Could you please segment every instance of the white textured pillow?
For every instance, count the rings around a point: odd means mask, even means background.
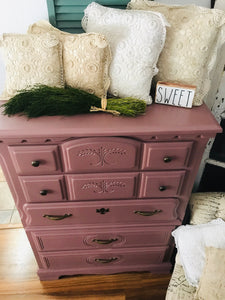
[[[139,9],[162,13],[167,19],[171,26],[168,30],[165,46],[160,56],[158,64],[159,72],[155,80],[174,82],[197,86],[195,95],[193,105],[197,106],[201,105],[210,88],[211,82],[210,75],[216,62],[217,54],[225,40],[224,23],[225,25],[225,14],[223,11],[201,7],[193,5],[183,6],[174,6],[158,3],[154,1],[142,0],[131,0],[127,7],[135,10]]]
[[[0,40],[0,47],[5,65],[6,71],[6,79],[5,88],[0,98],[0,99],[7,100],[15,95],[20,90],[31,87],[37,84],[43,84],[51,86],[64,87],[63,69],[62,62],[62,54],[61,43],[55,35],[47,34],[36,35],[18,34],[3,34]]]
[[[37,34],[49,32],[56,35],[62,43],[63,51],[63,63],[65,79],[66,84],[72,87],[81,89],[94,94],[100,97],[106,97],[110,82],[109,73],[109,67],[111,60],[111,54],[108,42],[103,35],[96,33],[72,34],[61,31],[51,25],[49,22],[42,20],[30,26],[27,33],[33,33]]]
[[[166,22],[161,14],[148,12],[123,10],[110,8],[102,6],[93,1],[85,10],[85,15],[82,21],[82,26],[86,32],[96,32],[104,34],[110,43],[113,59],[110,68],[111,85],[110,83],[109,93],[115,96],[124,97],[133,97],[145,100],[150,105],[153,99],[149,96],[152,78],[158,72],[156,65],[160,53],[164,45],[166,34]]]
[[[219,218],[205,224],[195,225],[184,225],[180,226],[172,232],[173,237],[174,235],[176,245],[180,258],[180,262],[183,267],[186,279],[192,286],[197,286],[203,270],[205,262],[205,247],[212,247],[221,248],[225,249],[225,222]]]

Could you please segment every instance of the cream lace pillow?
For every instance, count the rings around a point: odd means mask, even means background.
[[[4,100],[7,100],[16,94],[20,90],[33,86],[36,84],[43,84],[51,86],[64,87],[63,71],[62,66],[62,55],[61,44],[57,38],[53,35],[47,34],[37,35],[15,34],[3,34],[0,39],[0,47],[5,65],[6,73],[6,81],[4,90],[0,98]]]
[[[168,30],[165,46],[160,56],[158,64],[159,72],[155,80],[168,81],[198,86],[197,88],[193,104],[197,106],[201,105],[210,88],[210,74],[215,64],[217,53],[221,47],[225,40],[224,28],[225,20],[225,13],[219,10],[204,8],[193,5],[185,6],[172,6],[158,3],[153,1],[143,0],[132,0],[128,4],[128,8],[136,10],[146,10],[163,13],[171,26]]]
[[[61,31],[54,27],[48,21],[39,21],[28,28],[28,33],[34,33],[39,34],[45,32],[55,33],[62,43],[63,47],[63,61],[65,80],[66,84],[72,87],[81,89],[94,94],[100,97],[105,97],[110,83],[108,72],[109,65],[111,61],[111,57],[110,48],[105,37],[97,33],[83,34],[72,34]]]
[[[152,78],[158,72],[156,65],[159,55],[164,45],[166,34],[166,22],[161,14],[146,12],[115,9],[102,6],[93,1],[85,10],[85,15],[82,21],[82,26],[86,32],[96,32],[104,34],[110,43],[113,58],[110,68],[111,85],[110,83],[109,93],[115,96],[124,97],[133,97],[145,100],[150,105],[153,99],[149,96]]]

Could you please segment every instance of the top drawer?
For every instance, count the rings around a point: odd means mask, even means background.
[[[9,149],[10,154],[16,170],[17,174],[23,175],[50,174],[56,174],[61,171],[58,152],[58,147],[55,145],[49,145],[47,146],[10,146]]]
[[[142,169],[147,170],[159,170],[176,169],[180,169],[184,167],[188,166],[189,159],[193,143],[194,142],[161,142],[157,143],[143,143],[143,156],[141,166]]]
[[[140,142],[130,139],[124,138],[102,137],[97,138],[82,138],[75,140],[70,141],[65,143],[61,145],[63,160],[64,168],[65,172],[85,173],[86,172],[101,172],[119,170],[125,171],[126,170],[137,170],[139,162]]]

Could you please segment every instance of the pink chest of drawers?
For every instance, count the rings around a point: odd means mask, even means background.
[[[29,120],[22,117],[10,117],[0,116],[0,161],[9,185],[39,267],[38,274],[41,280],[56,279],[63,275],[84,274],[106,274],[131,271],[169,272],[171,266],[170,261],[173,245],[170,232],[182,222],[204,148],[209,138],[222,131],[205,105],[191,109],[186,109],[155,105],[151,105],[147,110],[146,115],[134,119],[113,116],[105,114],[94,114],[69,117],[45,117]]]

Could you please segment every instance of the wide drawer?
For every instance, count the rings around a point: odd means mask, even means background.
[[[82,138],[66,142],[63,144],[61,146],[63,161],[64,168],[65,172],[81,173],[90,172],[101,172],[117,170],[125,171],[128,170],[137,170],[139,166],[139,162],[140,142],[127,138],[103,137],[96,138]]]
[[[61,229],[55,230],[44,230],[32,231],[28,230],[26,231],[29,237],[33,240],[38,251],[47,251],[72,250],[102,248],[119,248],[123,247],[127,248],[132,247],[164,246],[168,244],[171,236],[171,232],[176,226],[163,226],[145,227],[147,226],[139,228],[134,227],[124,228],[115,228],[89,229],[73,229],[65,230]]]
[[[104,249],[96,251],[78,251],[80,250],[72,251],[48,252],[39,252],[40,259],[42,263],[43,268],[48,269],[58,269],[85,268],[90,269],[96,268],[96,269],[104,267],[105,268],[109,268],[112,266],[118,267],[131,266],[136,266],[156,264],[163,262],[164,257],[166,252],[167,247],[155,247],[149,248],[144,248],[120,249],[108,251],[108,249]]]
[[[143,143],[143,153],[141,165],[141,168],[145,170],[155,170],[180,169],[188,166],[189,159],[193,143],[194,142],[162,142],[158,143]]]
[[[53,175],[51,176],[19,176],[19,179],[22,185],[22,186],[26,199],[27,202],[50,202],[65,201],[66,199],[66,192],[64,178],[62,175]]]
[[[50,145],[46,146],[10,146],[9,149],[10,154],[16,170],[17,174],[24,175],[30,175],[55,174],[60,172],[61,170],[59,159],[58,148],[56,145]]]
[[[140,185],[139,198],[158,197],[174,197],[180,194],[181,193],[182,185],[184,179],[185,173],[185,171],[160,171],[156,172],[145,172],[141,173],[141,178]]]
[[[137,191],[137,181],[138,173],[116,173],[102,174],[98,173],[96,174],[69,175],[65,175],[68,187],[68,194],[69,200],[84,200],[119,199],[127,199],[136,197]]]
[[[68,204],[69,203],[55,203],[54,206],[51,204],[24,204],[24,211],[26,215],[26,222],[27,226],[51,226],[72,225],[93,224],[151,224],[158,222],[164,222],[174,224],[174,221],[177,220],[177,207],[179,203],[179,200],[175,198],[168,198],[164,199],[132,200],[119,201],[121,200],[101,201],[103,202],[96,201],[80,202]]]

